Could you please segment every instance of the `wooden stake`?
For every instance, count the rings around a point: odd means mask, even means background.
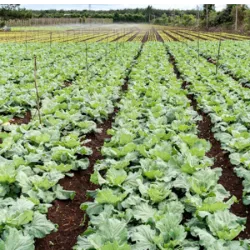
[[[198,42],[197,40],[198,44],[198,63],[199,61],[199,44],[200,34],[198,29]]]
[[[86,51],[86,68],[87,80],[88,82],[88,47],[86,42],[85,41]]]
[[[218,52],[216,64],[216,76],[218,72],[219,59],[220,55],[221,42],[221,38],[219,41]]]
[[[26,54],[27,52],[27,30],[26,32]]]
[[[50,48],[51,50],[52,38],[52,31],[50,34]]]
[[[42,124],[40,110],[40,99],[38,91],[37,80],[37,66],[36,55],[34,55],[34,74],[35,86],[36,90],[37,102],[37,108],[39,119],[40,124]]]

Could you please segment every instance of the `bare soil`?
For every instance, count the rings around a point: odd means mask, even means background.
[[[134,40],[135,38],[139,33],[139,31],[127,40],[129,42]]]
[[[144,43],[148,41],[149,31],[147,31],[142,40],[142,43]]]
[[[155,34],[157,41],[165,43],[164,42],[164,41],[158,32],[157,29],[153,28],[153,30]]]
[[[24,124],[28,124],[30,122],[31,118],[32,118],[31,113],[30,111],[27,111],[23,118],[17,117],[15,117],[12,119],[10,121],[11,124],[15,124],[19,125]]]

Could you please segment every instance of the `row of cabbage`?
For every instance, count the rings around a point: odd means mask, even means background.
[[[221,175],[221,168],[212,169],[213,159],[206,157],[206,153],[210,148],[210,143],[198,138],[196,122],[202,118],[190,106],[190,102],[186,96],[187,92],[181,88],[181,82],[176,79],[172,65],[169,63],[164,44],[150,42],[144,45],[141,56],[131,72],[128,91],[119,104],[120,110],[112,126],[108,133],[113,137],[103,145],[101,153],[105,158],[94,165],[94,173],[91,177],[91,182],[101,185],[99,189],[89,192],[95,201],[83,203],[81,208],[86,211],[90,219],[89,226],[83,235],[79,236],[75,250],[108,250],[112,249],[121,250],[161,250],[165,249],[194,250],[204,249],[213,250],[247,250],[249,242],[232,240],[244,229],[245,219],[236,216],[228,211],[235,200],[218,182]],[[192,218],[187,221],[187,214]],[[223,202],[225,198],[229,198],[227,202]]]
[[[250,203],[250,163],[249,158],[250,140],[250,129],[249,125],[250,119],[249,113],[250,107],[250,90],[241,86],[238,82],[234,80],[229,76],[225,74],[222,70],[218,70],[218,74],[216,76],[216,66],[207,62],[206,59],[201,58],[197,61],[197,52],[189,47],[183,47],[177,44],[169,44],[170,53],[174,55],[179,70],[186,81],[192,83],[189,88],[195,95],[199,105],[211,118],[213,125],[214,123],[213,129],[216,138],[221,142],[223,149],[224,149],[230,152],[230,162],[236,166],[235,170],[238,176],[244,179],[243,182],[244,187],[243,198],[244,204],[249,205]]]
[[[221,44],[219,59],[219,67],[223,69],[226,72],[232,74],[235,78],[239,79],[239,82],[244,85],[250,86],[250,78],[249,74],[250,66],[248,56],[250,52],[249,41],[223,41]],[[202,42],[200,45],[200,54],[207,58],[212,58],[216,62],[218,55],[218,49],[219,45],[218,43],[214,43]]]
[[[83,146],[85,134],[91,131],[98,131],[96,123],[105,120],[114,109],[114,104],[121,93],[121,89],[127,69],[132,67],[135,56],[140,52],[140,44],[125,44],[119,51],[113,51],[97,63],[87,81],[85,75],[80,75],[73,85],[54,92],[52,98],[44,97],[42,104],[42,126],[37,119],[33,119],[29,124],[19,126],[6,123],[0,126],[0,135],[2,142],[0,146],[0,248],[5,250],[16,249],[29,250],[34,249],[34,238],[41,238],[52,231],[57,227],[45,218],[51,202],[55,199],[73,199],[75,194],[73,191],[65,191],[57,182],[66,176],[73,176],[71,170],[86,169],[89,163],[87,156],[92,153],[91,149]]]
[[[1,59],[0,64],[0,89],[1,93],[0,102],[0,120],[5,121],[17,115],[21,116],[29,109],[36,107],[36,93],[34,83],[34,54],[37,58],[37,78],[39,93],[42,99],[46,97],[49,98],[53,97],[54,91],[65,87],[65,82],[71,82],[77,79],[78,75],[87,75],[88,71],[95,67],[95,69],[104,64],[106,58],[113,60],[117,51],[122,54],[123,50],[119,50],[120,46],[116,44],[103,44],[97,43],[89,44],[79,43],[70,45],[68,44],[53,44],[51,48],[47,45],[34,43],[36,44],[28,44],[27,49],[24,44],[17,45],[11,44],[6,44],[1,47],[0,52]]]

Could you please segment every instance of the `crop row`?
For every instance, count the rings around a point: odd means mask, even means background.
[[[170,51],[176,59],[178,68],[186,81],[191,83],[190,88],[191,92],[195,94],[197,100],[200,106],[205,112],[209,114],[214,125],[213,131],[215,132],[215,136],[221,143],[224,149],[230,152],[231,163],[236,166],[235,171],[239,177],[244,179],[243,183],[244,187],[243,198],[244,204],[249,205],[250,203],[250,191],[249,187],[250,183],[249,156],[249,140],[250,136],[249,125],[249,102],[250,90],[243,87],[229,76],[225,75],[223,71],[219,69],[216,75],[216,66],[207,62],[206,59],[202,58],[197,59],[197,52],[191,48],[187,47],[185,48],[175,44],[169,45]]]
[[[217,249],[224,250],[232,249],[247,250],[249,241],[232,241],[244,229],[245,219],[232,214],[229,209],[235,200],[218,182],[221,172],[220,168],[211,168],[213,160],[204,155],[210,148],[210,143],[203,139],[198,138],[196,122],[201,119],[197,112],[190,106],[190,102],[186,96],[187,92],[181,88],[181,83],[177,78],[166,54],[165,46],[160,43],[147,43],[143,48],[140,58],[131,71],[128,90],[119,105],[120,110],[109,133],[113,137],[101,147],[104,159],[96,163],[91,179],[92,183],[99,184],[100,188],[89,193],[95,201],[82,204],[82,209],[87,211],[90,220],[89,227],[83,235],[79,236],[75,250],[82,250],[92,249],[105,250],[114,249],[119,250],[146,250],[167,249],[198,250],[202,246],[206,249],[213,250]]]
[[[95,63],[86,75],[86,70],[79,73],[72,86],[56,90],[50,95],[42,94],[42,126],[35,116],[28,124],[19,126],[1,122],[0,168],[0,249],[22,249],[29,250],[34,249],[34,238],[41,238],[52,231],[56,230],[56,226],[46,219],[46,214],[51,202],[56,199],[73,199],[76,194],[72,191],[65,191],[57,182],[66,176],[73,176],[72,170],[86,169],[89,163],[87,156],[92,153],[90,148],[82,146],[86,133],[93,131],[98,131],[95,124],[107,118],[108,114],[113,112],[114,104],[120,95],[120,90],[128,69],[132,67],[134,58],[140,49],[140,44],[134,43],[128,43],[116,50],[115,48]],[[96,46],[102,46],[94,44],[90,51],[96,51]],[[83,46],[78,45],[76,52]],[[23,84],[15,84],[18,86]]]
[[[1,105],[0,109],[2,122],[6,122],[16,116],[24,115],[27,110],[33,110],[36,106],[36,94],[34,86],[34,53],[37,58],[37,79],[39,87],[39,91],[40,99],[51,99],[56,92],[65,88],[66,85],[76,81],[81,85],[85,85],[88,80],[100,77],[104,72],[101,72],[112,66],[117,53],[122,59],[122,52],[126,53],[126,49],[130,46],[115,43],[107,44],[94,44],[90,45],[84,44],[75,44],[70,47],[64,44],[53,44],[52,48],[40,44],[40,50],[37,44],[29,44],[28,48],[24,45],[17,45],[16,47],[20,52],[17,56],[11,49],[11,45],[4,45],[0,53],[3,59],[1,62],[1,67],[0,71],[1,75],[0,85],[1,93],[0,101]],[[65,54],[60,53],[63,49]],[[107,68],[102,66],[106,64]],[[101,68],[100,73],[98,68]]]
[[[198,40],[220,40],[218,39],[227,40],[249,40],[249,37],[234,34],[224,33],[212,33],[188,30],[178,29],[174,29],[164,28],[160,26],[148,26],[143,29],[143,26],[139,26],[128,29],[117,28],[115,29],[91,29],[88,30],[84,29],[76,29],[61,31],[63,30],[41,30],[12,32],[0,33],[0,42],[5,43],[11,43],[9,42],[18,43],[41,42],[45,43],[54,42],[81,42],[85,41],[90,43],[102,41],[111,42],[115,40],[120,42],[127,41],[135,34],[137,35],[134,41],[142,41],[144,36],[148,33],[148,37],[147,41],[158,41],[155,31],[156,29],[162,39],[166,42],[172,40],[174,36],[175,41]],[[170,35],[166,35],[165,31],[166,32]]]
[[[250,78],[249,74],[250,66],[248,61],[247,56],[250,52],[249,45],[249,41],[240,42],[234,41],[223,41],[221,44],[219,56],[219,67],[223,69],[224,71],[229,73],[237,79],[239,79],[241,84],[249,86],[250,82]],[[207,58],[212,59],[216,63],[218,56],[218,47],[219,47],[218,43],[210,43],[202,42],[200,45],[200,54]]]

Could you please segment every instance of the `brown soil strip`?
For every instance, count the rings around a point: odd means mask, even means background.
[[[107,36],[97,41],[97,42],[106,41],[104,40],[114,36],[114,32],[113,34]]]
[[[80,41],[80,42],[84,42],[92,39],[98,37],[104,36],[104,34],[99,35],[101,34],[94,36],[93,36]]]
[[[218,40],[231,40],[229,39],[234,40],[239,40],[239,39],[229,36],[231,35],[226,36],[228,35],[221,35],[220,33],[211,31],[205,31],[207,32],[201,31],[201,34],[215,38],[218,38]],[[191,30],[194,31],[196,32],[196,30]],[[209,34],[210,32],[211,34],[211,35]],[[217,37],[214,37],[215,36]]]
[[[219,37],[220,39],[220,37],[224,39],[225,40],[234,40],[238,41],[241,40],[230,36],[217,34],[213,34]]]
[[[193,32],[192,34],[187,34],[187,32],[185,31],[177,31],[181,33],[178,34],[185,35],[189,35],[195,38],[195,39],[192,40],[195,41],[199,39],[202,40],[206,41],[210,39],[207,39],[198,35],[198,31],[196,36],[195,34],[194,36]]]
[[[118,37],[111,41],[112,42],[118,41],[120,39],[134,32],[135,31],[131,31]]]
[[[230,211],[238,216],[243,217],[247,217],[246,229],[236,238],[249,239],[250,237],[250,215],[248,212],[248,208],[243,204],[242,199],[243,189],[242,180],[236,175],[234,171],[234,166],[230,162],[229,157],[229,153],[223,150],[219,141],[216,140],[212,131],[211,130],[213,126],[209,115],[200,110],[197,105],[197,101],[195,100],[195,96],[191,94],[188,94],[188,97],[191,102],[191,106],[198,112],[198,114],[202,116],[202,121],[198,121],[198,129],[199,133],[198,134],[199,138],[205,139],[211,143],[211,148],[209,152],[206,153],[208,157],[214,158],[214,164],[212,168],[222,168],[222,175],[219,181],[220,184],[224,186],[226,190],[230,192],[230,194],[236,196],[238,200],[238,203],[234,203],[231,208]],[[171,54],[170,58],[170,62],[174,65],[175,70],[179,72],[176,76],[181,79],[181,75],[176,66],[175,58]],[[183,82],[182,88],[187,89],[189,84],[191,83]]]
[[[148,41],[149,33],[149,31],[147,31],[142,40],[142,43],[144,43]]]
[[[175,41],[179,41],[179,40],[166,31],[164,29],[163,32]]]
[[[127,42],[133,41],[135,38],[139,33],[139,30],[138,32],[128,39]]]
[[[19,125],[24,124],[28,124],[32,118],[31,112],[29,111],[27,111],[23,118],[18,117],[14,117],[14,118],[10,120],[10,124],[15,124]]]
[[[93,172],[93,168],[96,162],[97,161],[102,159],[101,148],[103,146],[105,139],[112,137],[107,134],[107,130],[111,128],[115,116],[119,109],[116,107],[114,111],[104,123],[98,125],[98,128],[102,129],[102,133],[91,133],[86,136],[86,139],[92,140],[84,145],[93,149],[93,154],[89,157],[90,165],[88,169],[74,172],[74,177],[66,177],[59,182],[65,190],[74,190],[76,193],[75,199],[64,201],[55,200],[52,207],[49,210],[48,215],[48,219],[59,225],[58,231],[48,235],[45,238],[36,240],[36,250],[70,250],[76,243],[77,237],[87,229],[88,225],[88,219],[84,211],[80,210],[80,205],[85,202],[92,200],[86,196],[87,190],[95,190],[99,187],[90,182],[90,177]],[[126,90],[128,86],[128,76],[126,76],[124,85],[122,87],[122,91]],[[142,46],[138,53],[134,59],[135,60],[139,57],[142,49]],[[129,68],[128,75],[132,72]],[[121,100],[119,99],[117,103]],[[86,217],[84,221],[82,220]]]
[[[164,43],[164,40],[163,39],[158,32],[157,29],[153,28],[153,30],[155,34],[157,41]]]
[[[191,38],[187,36],[185,36],[185,34],[177,32],[178,31],[172,31],[172,33],[173,33],[180,36],[185,38],[186,39],[190,41],[195,41],[195,39],[193,38]]]
[[[200,34],[204,35],[205,36],[213,38],[218,40],[222,40],[223,41],[227,39],[225,38],[224,38],[220,36],[219,37],[216,33],[214,36],[208,33],[205,33],[201,32]]]

